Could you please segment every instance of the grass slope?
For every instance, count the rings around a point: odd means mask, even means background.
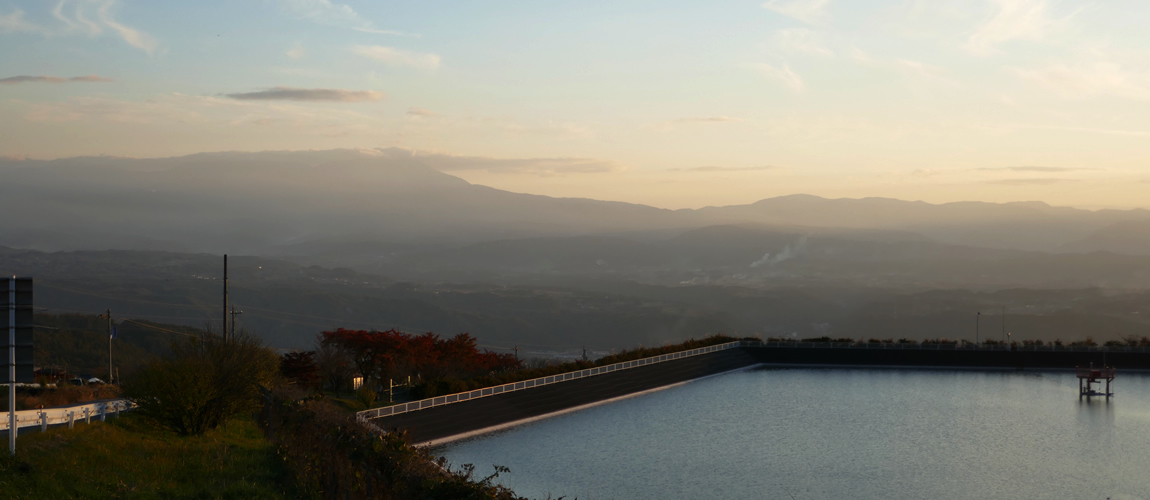
[[[250,418],[238,419],[229,423],[226,429],[219,429],[197,437],[181,437],[155,428],[148,422],[130,413],[103,423],[77,424],[75,429],[57,428],[44,433],[29,431],[18,437],[16,459],[9,458],[5,452],[0,460],[0,490],[5,498],[43,500],[81,498],[158,498],[247,499],[291,498],[288,478],[275,448]]]

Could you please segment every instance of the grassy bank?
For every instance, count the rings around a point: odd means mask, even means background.
[[[241,499],[292,498],[283,466],[274,446],[265,439],[262,432],[250,418],[240,418],[202,436],[182,437],[156,428],[150,423],[130,413],[103,423],[77,424],[75,429],[57,428],[44,433],[28,431],[18,437],[18,453],[15,459],[9,458],[5,452],[0,460],[0,490],[5,498],[42,500],[80,498],[168,498]]]

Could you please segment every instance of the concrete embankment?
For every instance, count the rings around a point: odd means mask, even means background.
[[[413,443],[441,442],[446,438],[461,436],[481,430],[492,429],[541,416],[609,400],[758,364],[757,359],[744,349],[737,348],[625,370],[441,406],[375,419],[371,422],[383,430],[406,429]]]

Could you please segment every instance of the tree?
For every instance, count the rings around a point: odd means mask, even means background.
[[[155,361],[140,370],[124,387],[124,395],[136,405],[138,413],[181,435],[197,435],[224,424],[235,415],[256,410],[260,407],[261,388],[270,387],[279,369],[279,357],[253,336],[242,332],[234,341],[225,342],[214,336],[205,341],[196,339],[174,346],[171,357]]]

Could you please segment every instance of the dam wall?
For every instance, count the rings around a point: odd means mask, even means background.
[[[601,402],[758,364],[757,360],[745,348],[737,347],[619,370],[527,388],[380,417],[361,415],[383,431],[406,430],[412,443],[431,444],[481,431],[490,430],[550,414]]]
[[[985,346],[844,343],[739,341],[725,344],[566,373],[360,412],[357,416],[384,431],[405,430],[414,444],[433,445],[528,422],[535,419],[712,375],[758,365],[772,366],[877,367],[1032,370],[1069,370],[1090,364],[1117,367],[1119,371],[1150,371],[1150,349],[1117,347]]]

